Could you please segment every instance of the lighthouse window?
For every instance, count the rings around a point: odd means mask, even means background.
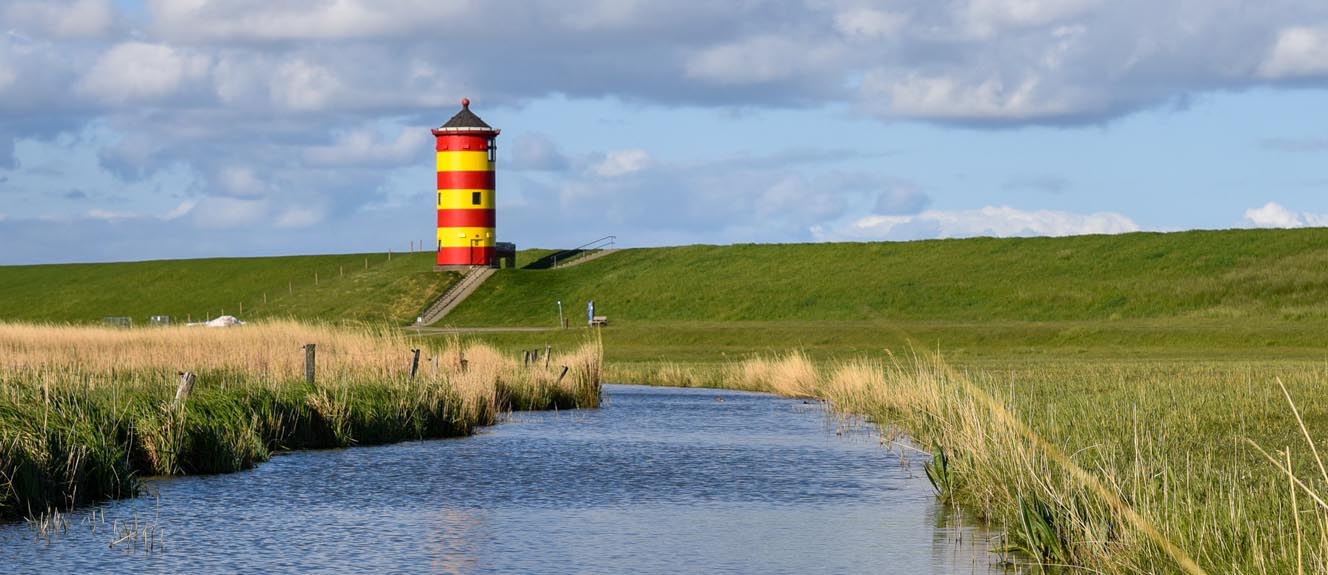
[[[488,143],[488,161],[491,162],[495,161],[496,147],[496,141],[491,139]]]
[[[482,192],[476,191],[472,193],[472,205],[480,205],[482,202]]]

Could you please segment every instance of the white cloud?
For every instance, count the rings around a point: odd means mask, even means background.
[[[234,166],[223,168],[218,175],[218,179],[221,189],[229,195],[237,197],[259,197],[267,195],[271,188],[266,182],[260,180],[250,168]]]
[[[90,219],[115,222],[139,217],[135,214],[126,212],[120,212],[94,208],[86,212],[86,217]]]
[[[1314,28],[1302,26],[1295,26],[1282,29],[1278,32],[1277,39],[1258,69],[1263,76],[1270,78],[1280,78],[1321,75],[1328,73],[1328,26]]]
[[[174,220],[189,214],[198,202],[191,200],[187,200],[182,202],[172,209],[162,215],[161,219],[167,221]]]
[[[649,154],[643,149],[629,149],[610,152],[604,160],[593,167],[592,171],[599,176],[609,178],[622,176],[637,172],[647,167],[651,160]]]
[[[1025,28],[1042,26],[1066,20],[1080,15],[1099,4],[1101,0],[969,0],[960,17],[968,33],[976,37],[985,38],[1005,31],[1012,28]]]
[[[1074,112],[1075,106],[1040,90],[1040,78],[1033,75],[1024,76],[1009,84],[999,75],[992,75],[975,82],[947,76],[928,76],[913,74],[898,77],[883,71],[876,71],[867,75],[863,85],[863,94],[883,96],[888,102],[887,113],[899,116],[954,120],[975,119],[1034,119],[1060,116]]]
[[[5,61],[2,54],[0,54],[0,92],[3,92],[13,85],[17,79],[17,71]]]
[[[838,217],[845,208],[843,195],[836,189],[816,185],[799,175],[788,175],[781,178],[760,192],[756,199],[754,215],[757,221],[767,221],[771,219],[780,219],[801,222],[813,222]],[[695,190],[694,193],[706,193],[706,190]]]
[[[264,71],[270,66],[263,58],[248,54],[229,53],[220,55],[212,73],[213,88],[218,98],[225,104],[234,105],[255,99],[260,93],[265,81]]]
[[[859,6],[844,10],[835,14],[834,19],[834,24],[839,33],[847,37],[858,39],[877,39],[891,36],[902,30],[910,22],[908,15],[884,10],[869,6]]]
[[[319,146],[307,148],[304,154],[306,160],[313,165],[324,166],[362,166],[367,165],[388,166],[405,165],[416,161],[428,154],[432,148],[429,141],[431,136],[428,128],[413,126],[401,127],[396,137],[389,141],[379,131],[367,127],[343,133],[337,136],[335,143],[329,146]]]
[[[201,77],[207,73],[209,64],[207,56],[186,54],[171,46],[133,41],[117,44],[111,48],[96,61],[82,78],[77,88],[80,92],[95,99],[111,104],[123,104],[158,99],[175,93],[185,81]]]
[[[1262,207],[1247,209],[1244,213],[1244,217],[1247,222],[1256,227],[1277,228],[1294,228],[1310,226],[1328,226],[1328,214],[1316,214],[1305,212],[1297,213],[1275,202],[1269,202]]]
[[[315,207],[305,206],[293,206],[286,209],[278,216],[274,222],[275,227],[283,229],[292,229],[309,227],[322,221],[325,215],[323,210]]]
[[[113,23],[114,17],[110,0],[76,0],[72,2],[64,1],[42,0],[44,1],[18,1],[4,8],[0,14],[5,24],[30,33],[57,38],[88,38],[101,36],[108,31]]]
[[[832,40],[823,38],[810,42],[779,35],[761,35],[706,48],[687,59],[685,69],[689,77],[725,85],[757,84],[810,75],[818,77],[841,68],[845,48]]]
[[[453,0],[446,2],[419,0],[404,0],[393,2],[378,2],[370,0],[341,0],[334,2],[316,2],[261,3],[196,0],[148,0],[156,32],[169,37],[199,39],[208,41],[245,40],[330,40],[380,37],[437,26],[477,8],[477,4],[469,0]]]
[[[300,59],[285,62],[276,72],[270,86],[270,92],[273,102],[293,110],[304,111],[317,111],[325,108],[342,89],[342,85],[335,72],[325,67]]]
[[[556,144],[548,137],[542,134],[528,133],[517,138],[512,145],[512,168],[518,170],[530,170],[559,171],[567,168],[569,164],[568,160],[558,149]]]
[[[927,210],[915,215],[871,215],[842,225],[829,228],[819,227],[813,229],[813,236],[822,241],[904,240],[913,239],[987,236],[1000,237],[1037,236],[1063,236],[1093,234],[1114,234],[1138,231],[1140,226],[1126,216],[1111,212],[1084,214],[1047,210],[1025,211],[1007,206],[987,206],[980,209],[953,211]]]
[[[199,202],[189,212],[193,217],[194,224],[203,229],[224,229],[240,227],[258,223],[268,212],[268,205],[266,200],[219,197],[206,197]]]
[[[913,118],[950,123],[1091,123],[1214,90],[1236,90],[1274,80],[1328,77],[1328,5],[1273,3],[1255,8],[1241,2],[1168,2],[1077,0],[973,0],[880,3],[867,0],[822,0],[788,3],[773,11],[766,2],[662,3],[633,0],[507,0],[442,2],[349,0],[286,3],[233,0],[149,0],[145,30],[115,26],[114,2],[85,0],[59,5],[96,8],[76,11],[48,9],[46,3],[24,0],[9,9],[88,16],[111,5],[110,31],[125,30],[124,37],[209,59],[217,110],[265,110],[271,104],[299,111],[348,110],[409,114],[480,92],[508,105],[559,93],[572,97],[614,97],[657,104],[749,107],[853,103],[881,118]],[[88,74],[87,90],[107,93],[104,102],[130,107],[183,86],[168,54],[140,54],[146,81],[116,82],[125,74],[89,69],[104,46],[54,45],[48,57],[76,75]],[[29,82],[29,65],[18,65],[15,86],[45,86],[56,99],[71,84],[54,73],[47,83]],[[486,46],[480,53],[457,54],[457,42]]]
[[[889,187],[878,194],[873,212],[876,215],[903,215],[920,213],[932,200],[914,182],[903,180],[897,180],[890,183]]]

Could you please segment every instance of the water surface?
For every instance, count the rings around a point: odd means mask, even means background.
[[[820,404],[740,392],[610,385],[600,410],[522,413],[473,437],[281,455],[251,471],[226,475],[153,480],[147,496],[104,504],[95,518],[87,510],[68,515],[69,528],[41,542],[27,523],[0,527],[0,560],[17,572],[476,573],[753,573],[907,573],[911,575],[992,572],[993,557],[985,551],[983,532],[945,518],[917,464],[906,466],[880,444],[872,428],[847,426],[826,417]],[[150,553],[125,543],[112,548],[113,526],[138,521],[166,543]]]

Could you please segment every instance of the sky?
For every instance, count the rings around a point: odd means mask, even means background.
[[[1320,0],[661,0],[0,0],[0,264],[408,250],[435,238],[434,142],[429,130],[448,120],[467,96],[474,112],[499,129],[497,213],[499,239],[527,247],[568,248],[613,234],[621,246],[886,240],[1328,225],[1328,4]]]

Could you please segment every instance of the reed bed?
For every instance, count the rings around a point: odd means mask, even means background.
[[[335,447],[465,435],[479,426],[493,424],[504,411],[599,406],[601,351],[598,341],[536,363],[513,360],[486,346],[451,340],[422,349],[415,377],[410,376],[415,343],[392,329],[330,327],[278,322],[230,329],[170,328],[123,330],[110,328],[0,324],[0,517],[31,517],[86,502],[135,495],[141,476],[229,472],[249,468],[282,450]],[[305,344],[316,344],[316,383],[305,381]],[[196,373],[196,384],[183,402],[175,401],[182,371]]]
[[[815,367],[800,353],[698,368],[690,377],[681,365],[671,368],[672,379],[708,383],[728,381],[736,387],[827,399],[837,411],[869,417],[887,429],[906,431],[910,442],[932,452],[925,471],[942,501],[968,509],[1004,534],[997,547],[1009,561],[1074,566],[1086,573],[1328,573],[1328,476],[1315,443],[1328,427],[1328,407],[1319,401],[1328,370],[1322,363],[1157,362],[1149,363],[1058,361],[1002,369],[956,370],[938,357],[841,361]],[[1297,409],[1287,399],[1303,398]]]

